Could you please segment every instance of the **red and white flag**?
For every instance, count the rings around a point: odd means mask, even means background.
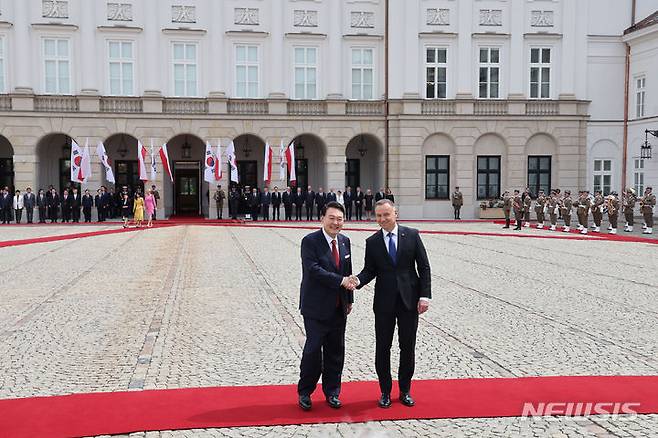
[[[92,173],[91,166],[91,157],[89,149],[89,142],[87,137],[85,142],[85,146],[83,151],[82,162],[82,167],[85,183],[87,183],[91,177]]]
[[[289,174],[290,183],[291,187],[296,185],[296,180],[295,159],[294,142],[291,142],[286,149],[285,155]]]
[[[265,185],[268,186],[271,180],[272,168],[272,160],[273,152],[269,144],[267,141],[265,146],[264,161],[264,165],[263,180]]]
[[[103,142],[99,142],[96,151],[99,158],[106,171],[106,177],[107,181],[114,184],[115,180],[110,160],[106,152]]]
[[[157,173],[156,158],[154,151],[153,139],[151,139],[150,150],[150,167],[151,181],[155,181],[157,177]]]
[[[279,180],[281,181],[285,181],[286,171],[286,167],[285,148],[284,143],[282,138],[280,142],[279,157]]]
[[[148,180],[146,164],[146,159],[147,151],[140,141],[138,141],[137,150],[139,169],[139,179],[142,181],[146,181]]]
[[[72,182],[81,183],[83,182],[85,177],[83,167],[83,152],[79,145],[73,140],[71,140],[70,172],[70,179]]]
[[[238,183],[239,181],[238,169],[235,154],[235,148],[232,140],[226,150],[227,160],[230,165],[231,170],[230,177],[230,181]]]
[[[206,141],[205,158],[204,180],[212,184],[215,180],[215,173],[217,164],[210,142]]]
[[[223,175],[223,164],[221,150],[221,140],[218,140],[218,143],[216,151],[216,156],[215,177],[215,181],[219,181],[222,179]]]
[[[171,170],[169,158],[167,149],[167,145],[166,143],[161,146],[161,147],[159,151],[160,158],[164,169],[167,174],[168,174],[170,178],[172,183],[173,183],[173,176]]]

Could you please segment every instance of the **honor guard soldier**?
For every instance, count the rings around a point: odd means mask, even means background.
[[[600,228],[603,216],[603,208],[605,200],[600,190],[596,190],[595,195],[593,200],[591,209],[594,223],[594,227],[593,232],[600,232]]]
[[[544,229],[544,224],[547,200],[543,190],[540,190],[536,202],[535,207],[535,211],[537,219],[537,229]]]
[[[503,194],[502,198],[503,202],[503,210],[505,218],[505,226],[502,228],[510,228],[510,213],[512,209],[513,202],[513,198],[510,196],[509,191],[505,191]]]
[[[581,191],[579,197],[574,205],[577,207],[577,215],[579,223],[578,229],[581,234],[588,234],[588,218],[590,206],[589,193],[588,191]]]
[[[532,199],[529,188],[526,189],[522,197],[523,204],[523,215],[525,223],[524,222],[524,227],[530,227],[530,214],[532,203]]]
[[[452,204],[454,212],[454,219],[456,220],[460,220],[460,210],[463,205],[463,196],[461,192],[460,191],[458,186],[455,187],[455,192],[453,192],[451,197],[452,199]]]
[[[562,205],[561,209],[562,215],[564,222],[563,232],[570,232],[571,217],[573,202],[571,198],[571,193],[569,190],[565,190],[564,197],[562,200]]]
[[[656,203],[656,196],[652,192],[652,187],[646,187],[644,196],[640,199],[640,209],[644,217],[646,227],[643,231],[643,234],[652,234],[653,224],[653,214]]]
[[[559,202],[556,191],[552,190],[550,196],[547,201],[547,212],[549,215],[551,224],[550,229],[552,231],[556,231],[558,213],[559,211]]]
[[[609,224],[610,222],[609,234],[617,234],[618,216],[620,204],[617,193],[613,191],[608,196],[605,201],[605,205],[607,209]]]
[[[634,223],[634,210],[637,199],[633,188],[628,188],[624,197],[623,203],[625,219],[626,223],[624,231],[627,232],[632,232]]]
[[[520,194],[519,190],[514,190],[513,205],[512,207],[514,212],[516,224],[515,230],[521,230],[521,228],[523,217],[523,200]]]

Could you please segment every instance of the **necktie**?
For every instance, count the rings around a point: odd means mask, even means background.
[[[340,267],[340,263],[339,252],[338,252],[335,239],[333,239],[331,243],[332,243],[332,255],[336,268],[339,269]]]
[[[396,264],[397,260],[397,256],[395,243],[393,239],[394,234],[390,231],[387,235],[389,239],[388,247],[388,251],[392,261],[393,261],[394,266]]]

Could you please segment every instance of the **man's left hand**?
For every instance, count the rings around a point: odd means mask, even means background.
[[[422,314],[426,312],[429,308],[429,302],[425,300],[419,300],[417,308],[419,314]]]

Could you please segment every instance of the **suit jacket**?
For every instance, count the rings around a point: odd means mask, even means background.
[[[260,194],[260,205],[264,205],[269,206],[271,203],[271,195],[268,191],[268,193],[264,193],[264,192]]]
[[[347,208],[349,206],[350,208],[353,204],[354,200],[354,192],[346,192],[344,193],[343,194],[344,204]]]
[[[302,271],[302,280],[300,290],[300,309],[303,316],[315,319],[324,320],[329,319],[335,311],[337,294],[340,298],[343,311],[346,316],[348,304],[353,303],[353,292],[341,287],[343,277],[351,275],[352,271],[350,239],[339,233],[337,240],[340,262],[339,269],[335,266],[330,248],[322,230],[318,230],[304,237],[301,245]]]
[[[283,204],[287,206],[291,206],[294,202],[294,193],[290,192],[289,194],[287,191],[282,193],[282,200]]]
[[[302,207],[304,204],[305,199],[305,195],[303,192],[299,194],[295,193],[294,196],[294,204],[298,207]]]
[[[328,194],[327,192],[326,201],[327,203],[332,201],[336,201],[337,199],[336,193],[329,192]]]
[[[36,198],[36,203],[39,208],[44,208],[48,206],[48,198],[45,194],[40,196],[38,194]]]
[[[83,195],[82,198],[82,204],[83,208],[91,209],[93,205],[93,197],[90,195]]]
[[[327,200],[327,196],[324,192],[322,193],[316,193],[315,198],[315,202],[319,211],[326,204]]]
[[[363,204],[364,197],[364,193],[362,192],[355,192],[355,193],[353,196],[353,197],[355,204],[356,205],[358,206]]]
[[[389,255],[381,229],[366,240],[366,247],[364,267],[358,277],[360,282],[359,289],[376,278],[373,308],[375,312],[394,312],[396,300],[400,294],[405,307],[410,310],[416,307],[420,297],[431,298],[431,277],[429,261],[418,230],[398,225],[398,245],[396,249],[397,261],[395,265]]]
[[[311,192],[305,192],[305,203],[307,207],[311,207],[314,205],[315,201],[315,192],[313,191],[309,191]]]
[[[385,194],[381,192],[377,192],[374,197],[375,203],[382,199],[385,199]]]
[[[277,192],[273,193],[271,193],[271,198],[273,207],[274,206],[279,206],[281,203],[281,193]]]
[[[24,207],[27,209],[33,209],[35,206],[36,202],[36,198],[34,193],[27,193],[25,194],[24,195]]]

